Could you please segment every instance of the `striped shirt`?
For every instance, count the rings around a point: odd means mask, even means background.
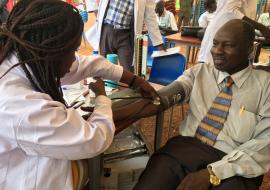
[[[110,1],[106,17],[105,16],[104,23],[105,23],[113,25],[116,29],[130,29],[130,26],[132,18],[134,14],[134,0],[110,0]]]

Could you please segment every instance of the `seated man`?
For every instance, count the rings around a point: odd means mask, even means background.
[[[179,31],[181,28],[181,26],[188,26],[190,22],[190,20],[192,16],[192,12],[193,0],[180,0],[180,11],[178,15],[178,20],[177,24]]]
[[[153,105],[150,100],[139,100],[122,109],[114,110],[114,120],[117,126],[122,127],[143,117],[153,115],[160,109],[165,109],[179,102],[189,102],[190,110],[180,129],[180,135],[169,140],[166,145],[152,155],[134,190],[150,190],[154,189],[165,190],[174,190],[179,184],[179,189],[192,190],[206,190],[210,189],[221,190],[229,189],[246,190],[258,190],[262,181],[262,177],[270,168],[270,76],[267,72],[253,69],[249,63],[248,58],[253,48],[254,35],[254,28],[242,20],[231,20],[222,27],[215,35],[211,52],[214,59],[214,64],[199,64],[189,69],[173,83],[159,90],[162,106]]]
[[[200,27],[206,28],[214,16],[217,6],[216,0],[205,0],[204,2],[204,6],[206,11],[199,17],[198,23]]]
[[[159,26],[160,29],[162,34],[165,35],[174,33],[178,32],[178,30],[174,15],[173,14],[173,13],[165,9],[165,4],[164,0],[159,0],[156,4],[156,6],[155,11],[157,15],[157,19]]]

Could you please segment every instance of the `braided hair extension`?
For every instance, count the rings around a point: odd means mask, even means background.
[[[49,94],[53,100],[61,102],[65,104],[60,82],[60,68],[63,63],[63,57],[69,53],[76,50],[82,35],[83,29],[83,22],[78,10],[74,7],[60,0],[20,0],[14,7],[8,18],[6,23],[1,25],[0,34],[0,65],[8,55],[15,51],[20,62],[11,67],[0,79],[6,75],[10,70],[17,66],[21,66],[32,85],[37,91]]]

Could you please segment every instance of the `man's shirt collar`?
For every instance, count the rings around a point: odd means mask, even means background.
[[[235,73],[232,75],[231,76],[233,80],[235,85],[239,88],[241,88],[241,87],[246,80],[249,76],[252,70],[252,66],[250,64],[249,66],[242,70],[236,73]],[[224,72],[218,71],[218,75],[217,82],[218,85],[222,83],[227,76],[228,76],[230,75],[226,72]]]

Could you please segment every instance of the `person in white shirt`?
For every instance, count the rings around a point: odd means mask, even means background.
[[[242,19],[250,23],[253,27],[261,32],[266,39],[270,39],[270,29],[255,21],[256,13],[256,6],[257,0],[217,0],[217,8],[215,16],[212,20],[211,22],[206,29],[201,46],[198,58],[199,63],[200,62],[207,62],[213,63],[213,60],[210,51],[211,48],[213,43],[213,39],[216,33],[222,25],[229,21],[233,19]]]
[[[205,28],[207,27],[210,22],[213,18],[215,13],[214,13],[217,7],[216,0],[207,0],[205,1],[204,2],[204,6],[206,10],[200,17],[198,21],[199,26]]]
[[[156,11],[158,23],[161,30],[167,30],[178,31],[178,30],[174,15],[173,13],[165,9],[165,2],[163,0],[159,0],[156,4],[155,13]]]
[[[0,120],[2,124],[0,131],[0,190],[29,190],[33,189],[44,190],[69,190],[78,188],[72,178],[74,174],[71,168],[71,160],[76,160],[94,157],[108,148],[112,141],[115,129],[111,107],[111,100],[106,96],[102,80],[98,79],[95,83],[91,83],[90,88],[96,93],[95,108],[89,119],[84,120],[77,110],[67,105],[63,97],[61,85],[76,83],[87,77],[99,77],[122,82],[139,89],[144,96],[152,96],[155,92],[147,82],[120,67],[110,63],[100,56],[79,57],[75,52],[81,43],[83,28],[83,23],[78,10],[72,6],[60,0],[24,0],[18,2],[13,9],[6,23],[0,29]]]
[[[99,4],[99,8],[98,12],[95,33],[96,31],[96,38],[93,42],[94,48],[95,49],[99,48],[101,55],[106,56],[107,54],[114,53],[118,55],[119,61],[121,66],[128,70],[133,71],[136,57],[134,55],[136,36],[142,34],[144,23],[147,28],[148,33],[152,43],[156,47],[161,50],[167,50],[163,43],[162,39],[154,11],[155,5],[155,0],[102,0]]]
[[[270,28],[270,9],[269,7],[269,11],[265,13],[262,13],[259,18],[258,21],[260,23],[269,28]],[[261,32],[256,30],[256,34],[260,39],[262,36]]]
[[[270,27],[270,6],[268,12],[266,12],[260,15],[259,20],[258,18],[258,22],[268,27]]]

